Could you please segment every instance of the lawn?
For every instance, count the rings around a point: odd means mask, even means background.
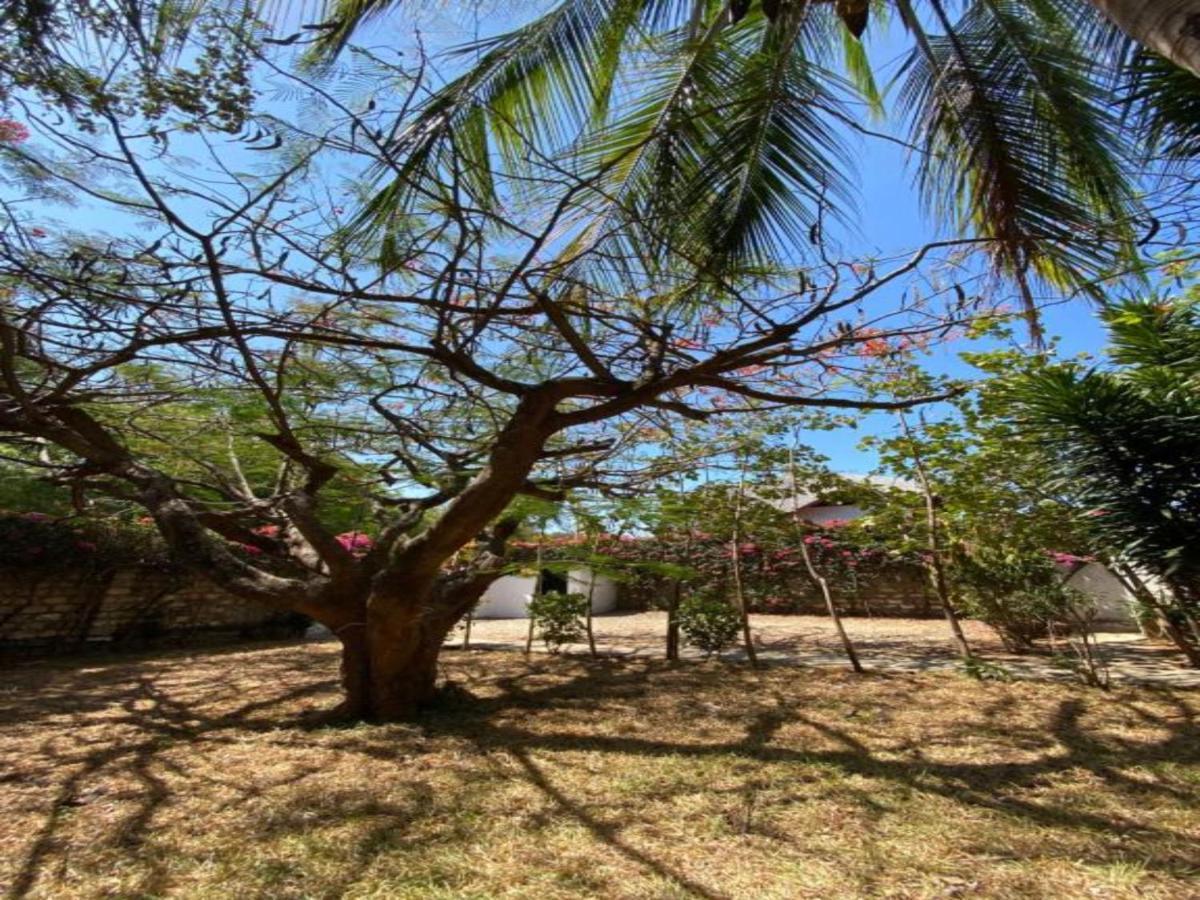
[[[729,664],[535,658],[506,653],[446,654],[446,672],[454,686],[446,707],[414,726],[315,728],[300,725],[306,713],[334,702],[334,647],[328,643],[25,664],[6,670],[0,706],[0,886],[13,897],[414,898],[1193,897],[1200,895],[1200,692],[1124,688],[1105,694],[1065,684],[973,682],[953,673],[852,675],[831,669],[779,667],[759,672]]]

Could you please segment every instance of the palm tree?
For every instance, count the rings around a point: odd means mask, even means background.
[[[874,76],[859,38],[869,19],[895,11],[911,40],[895,103],[915,158],[916,179],[931,210],[989,244],[997,269],[1013,278],[1029,311],[1033,310],[1032,278],[1089,289],[1129,255],[1138,208],[1134,189],[1138,139],[1114,99],[1114,80],[1130,46],[1100,11],[1154,49],[1184,52],[1159,34],[1179,25],[1180,9],[1200,3],[1168,3],[1175,17],[1123,16],[1123,9],[1150,4],[1061,0],[973,0],[952,6],[948,0],[800,2],[788,0],[560,0],[526,25],[471,47],[480,58],[430,97],[396,143],[397,157],[407,161],[368,205],[360,224],[383,228],[415,195],[423,172],[457,161],[480,203],[496,201],[496,175],[527,170],[531,160],[566,159],[597,174],[594,196],[580,207],[580,223],[562,257],[572,261],[583,247],[611,244],[622,252],[610,255],[652,266],[668,244],[692,266],[715,277],[796,257],[797,249],[819,243],[822,220],[845,213],[854,202],[847,175],[854,161],[846,134],[866,130],[860,108],[884,109]],[[325,52],[339,48],[364,19],[401,4],[396,0],[330,0]]]
[[[1196,453],[1200,440],[1200,294],[1189,299],[1136,301],[1113,305],[1104,312],[1112,343],[1108,355],[1116,367],[1084,369],[1076,365],[1052,366],[1018,378],[1011,388],[1014,424],[1039,442],[1065,496],[1072,496],[1087,513],[1083,519],[1102,547],[1109,549],[1115,558],[1153,576],[1169,591],[1163,612],[1178,644],[1200,667],[1200,460]]]
[[[1127,35],[1141,45],[1151,49],[1180,68],[1200,77],[1200,2],[1185,0],[1092,0],[1093,4],[1111,21]]]

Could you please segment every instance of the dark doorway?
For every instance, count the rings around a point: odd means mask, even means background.
[[[565,594],[568,592],[568,586],[567,577],[563,574],[546,570],[542,570],[541,577],[541,592],[544,594],[555,592]]]

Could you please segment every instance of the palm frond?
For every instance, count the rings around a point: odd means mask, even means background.
[[[925,199],[936,213],[997,242],[996,263],[1001,270],[1021,278],[1032,272],[1057,284],[1085,285],[1109,269],[1117,255],[1131,246],[1131,216],[1134,206],[1128,162],[1130,151],[1104,85],[1110,71],[1080,43],[1082,6],[1070,0],[973,0],[957,22],[949,21],[940,0],[931,0],[943,33],[925,36],[911,56],[899,100],[912,121],[913,141],[926,150],[917,176]],[[921,28],[913,8],[904,3],[909,28]]]
[[[1130,69],[1131,88],[1126,100],[1136,122],[1144,131],[1148,150],[1178,161],[1193,159],[1200,155],[1200,78],[1156,55],[1141,54]]]

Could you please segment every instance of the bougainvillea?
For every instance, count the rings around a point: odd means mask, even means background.
[[[0,511],[0,569],[53,569],[110,568],[126,565],[144,565],[165,566],[170,563],[164,546],[153,531],[135,524],[70,517],[57,518],[40,512],[19,513]]]
[[[0,118],[0,143],[19,144],[29,139],[30,133],[27,127],[22,123],[12,119],[4,118]]]
[[[336,536],[337,541],[354,556],[362,556],[371,550],[374,545],[373,539],[365,533],[357,531],[349,531]]]
[[[727,590],[731,584],[734,550],[729,541],[707,532],[695,530],[653,536],[601,535],[596,554],[605,561],[605,568],[621,574],[626,594],[655,606],[667,594],[667,583],[682,573],[687,584],[711,590]],[[795,613],[812,595],[813,586],[797,542],[801,539],[794,528],[749,536],[737,545],[746,596],[754,612]],[[851,597],[891,567],[911,562],[867,541],[844,522],[834,521],[811,527],[803,539],[816,569],[842,597]],[[579,560],[584,535],[549,535],[540,542],[545,562]],[[516,542],[517,558],[525,562],[532,560],[539,542]]]

